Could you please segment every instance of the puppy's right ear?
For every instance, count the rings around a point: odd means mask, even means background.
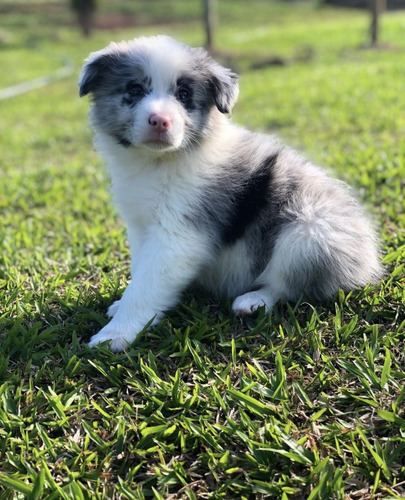
[[[212,67],[211,85],[213,90],[214,100],[217,107],[220,112],[225,114],[230,113],[237,99],[239,91],[238,82],[239,75],[226,68],[223,67],[215,63]]]
[[[90,93],[94,92],[95,89],[100,86],[103,80],[103,75],[111,64],[113,58],[111,54],[109,54],[104,51],[100,51],[98,52],[92,53],[86,61],[79,79],[79,95],[82,97]]]

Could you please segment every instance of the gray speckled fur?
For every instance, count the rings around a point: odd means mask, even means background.
[[[221,227],[228,223],[235,209],[235,194],[271,155],[277,154],[277,161],[272,168],[273,172],[268,181],[266,203],[258,212],[253,223],[246,227],[243,237],[234,242],[221,244],[216,263],[206,268],[199,280],[213,292],[230,298],[250,290],[277,287],[277,298],[294,301],[303,296],[322,300],[332,296],[340,288],[347,291],[373,283],[377,283],[383,274],[379,260],[377,239],[361,206],[342,182],[332,179],[291,150],[278,147],[271,143],[261,151],[261,155],[253,155],[258,137],[247,132],[245,145],[227,168],[230,176],[218,179],[202,196],[208,210],[204,208],[204,201],[199,205],[196,214],[197,220],[212,220],[211,213],[217,213],[216,224],[210,225],[217,241],[221,241]],[[289,259],[287,255],[274,254],[276,243],[281,241],[280,235],[287,239],[289,249],[295,252],[295,259]],[[236,262],[235,251],[243,256],[239,267],[235,271],[240,277],[234,277],[224,262]],[[228,271],[228,280],[223,280]]]

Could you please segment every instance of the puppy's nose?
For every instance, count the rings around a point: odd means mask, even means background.
[[[150,115],[149,119],[149,123],[151,127],[155,130],[159,132],[164,132],[168,130],[170,128],[171,124],[171,119],[169,115],[155,113]]]

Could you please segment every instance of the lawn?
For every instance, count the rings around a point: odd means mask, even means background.
[[[159,325],[140,336],[127,353],[114,354],[103,348],[90,350],[85,344],[106,322],[105,309],[122,294],[128,279],[130,256],[123,227],[110,200],[108,175],[92,147],[87,120],[88,102],[78,98],[77,80],[81,63],[88,54],[114,40],[128,39],[141,34],[166,33],[193,44],[203,44],[203,31],[188,1],[188,21],[176,22],[180,3],[165,13],[167,23],[97,31],[87,41],[68,23],[69,15],[57,17],[53,11],[32,14],[0,9],[0,89],[48,74],[69,62],[75,69],[72,75],[42,88],[0,102],[0,210],[0,492],[0,499],[163,499],[243,498],[318,499],[405,498],[405,315],[404,311],[405,143],[405,11],[385,14],[382,27],[383,48],[375,50],[366,49],[368,18],[364,12],[256,1],[221,1],[221,30],[216,37],[221,56],[241,72],[241,94],[232,119],[253,129],[271,132],[350,183],[375,220],[380,234],[386,275],[382,284],[347,294],[340,292],[328,303],[278,305],[268,317],[262,312],[241,321],[231,316],[230,303],[186,293],[183,301]],[[283,64],[265,64],[276,58]]]

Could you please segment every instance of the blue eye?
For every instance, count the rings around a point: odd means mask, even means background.
[[[130,84],[127,89],[127,91],[131,96],[135,97],[139,97],[143,96],[145,92],[143,86],[140,84]]]
[[[191,98],[192,97],[192,93],[191,89],[185,86],[183,86],[178,89],[177,96],[180,101],[180,102],[184,103],[188,102]]]

